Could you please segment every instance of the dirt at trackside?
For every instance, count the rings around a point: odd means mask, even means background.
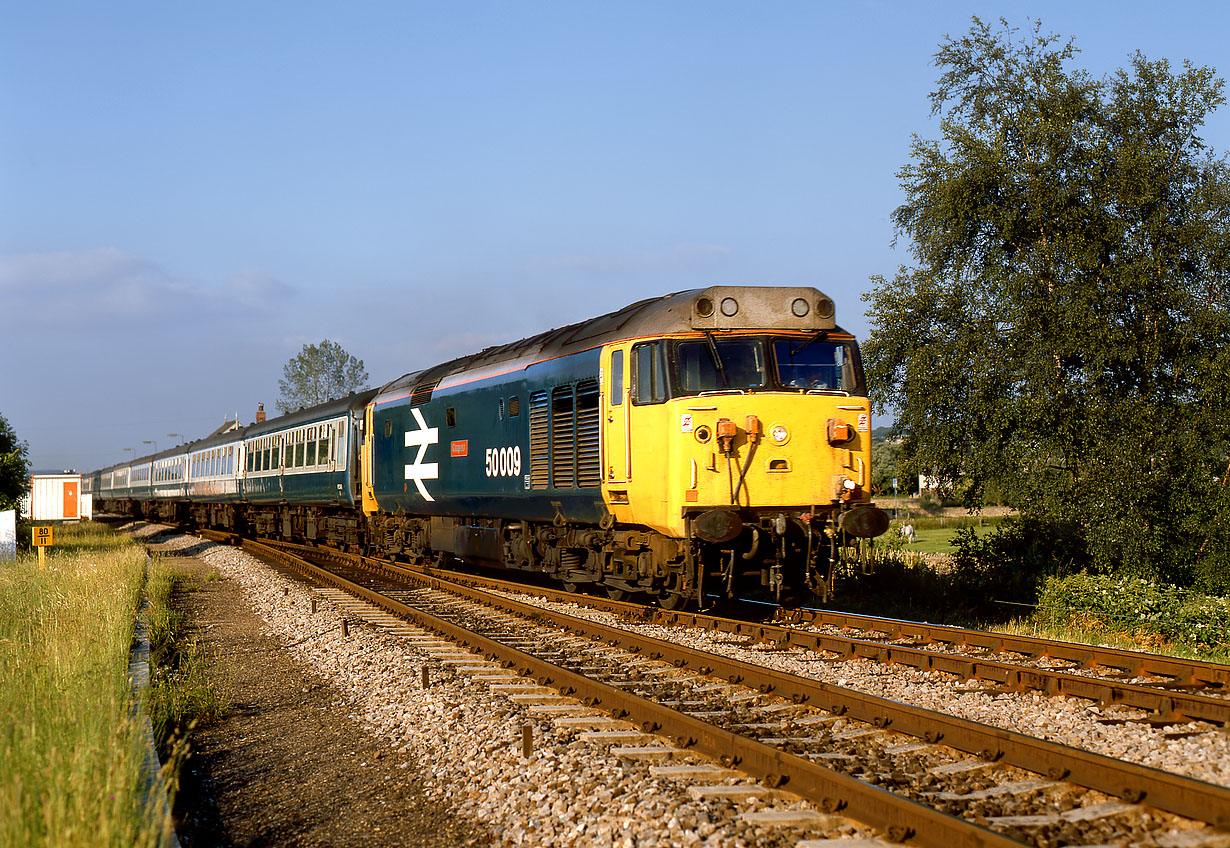
[[[178,837],[185,848],[216,846],[422,846],[428,848],[489,844],[489,837],[471,823],[461,821],[425,796],[414,767],[400,768],[406,757],[370,735],[339,707],[328,684],[296,663],[268,634],[263,622],[245,605],[240,587],[193,557],[181,557],[175,563],[190,575],[172,602],[188,619],[188,632],[212,660],[209,673],[228,694],[232,709],[217,723],[196,729],[192,739],[192,757],[183,770],[175,810]]]

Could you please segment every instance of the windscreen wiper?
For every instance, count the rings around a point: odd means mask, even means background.
[[[704,334],[707,341],[717,370],[722,379],[723,385],[729,388],[729,381],[726,375],[724,364],[711,331],[705,330]]]
[[[822,330],[818,332],[813,336],[798,347],[791,347],[790,354],[792,358],[813,343],[827,336],[827,331]]]

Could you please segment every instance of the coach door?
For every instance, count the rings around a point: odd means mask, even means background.
[[[613,485],[625,484],[632,475],[630,443],[627,353],[623,348],[608,347],[604,352],[602,372],[604,376],[603,399],[603,415],[606,426],[606,436],[603,440],[604,452],[604,482]]]

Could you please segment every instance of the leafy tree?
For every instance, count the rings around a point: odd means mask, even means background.
[[[1039,527],[1080,528],[1091,565],[1108,570],[1125,568],[1181,580],[1230,580],[1230,490],[1226,486],[1230,421],[1220,408],[1230,389],[1230,168],[1197,135],[1208,115],[1224,102],[1223,83],[1210,68],[1185,65],[1181,73],[1136,53],[1127,68],[1101,79],[1068,67],[1077,49],[1041,32],[1040,22],[1023,38],[1003,20],[997,32],[975,17],[968,35],[943,40],[935,60],[942,73],[931,99],[943,141],[913,140],[911,161],[898,174],[907,200],[893,215],[899,238],[908,238],[915,261],[865,295],[874,327],[863,352],[877,411],[894,402],[906,468],[936,474],[972,507],[980,505],[988,483]]]
[[[0,414],[0,511],[17,509],[21,498],[27,492],[29,475],[27,460],[27,444],[19,440],[15,432],[5,417]]]
[[[878,439],[874,433],[871,448],[871,481],[873,493],[879,496],[893,494],[893,480],[898,479],[898,492],[908,495],[913,488],[910,476],[900,473],[898,461],[901,450],[899,443],[895,440],[881,436]]]
[[[281,396],[276,405],[279,411],[284,413],[341,398],[367,387],[368,375],[362,361],[349,354],[338,344],[326,339],[318,345],[304,345],[302,351],[284,365],[284,378],[278,381]]]

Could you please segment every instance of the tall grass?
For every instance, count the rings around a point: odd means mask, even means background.
[[[149,568],[146,592],[149,603],[147,615],[151,653],[151,678],[146,705],[152,722],[155,738],[164,761],[171,763],[174,772],[187,755],[187,740],[192,730],[199,722],[216,720],[224,716],[230,707],[224,692],[210,682],[206,674],[207,657],[197,641],[185,634],[185,616],[173,608],[173,597],[179,585],[188,578],[156,555]]]
[[[147,806],[141,769],[144,753],[139,725],[132,714],[128,671],[135,612],[142,585],[145,560],[143,549],[95,524],[66,524],[55,527],[56,546],[49,550],[46,570],[40,570],[32,553],[0,565],[0,846],[156,846],[163,826]]]

